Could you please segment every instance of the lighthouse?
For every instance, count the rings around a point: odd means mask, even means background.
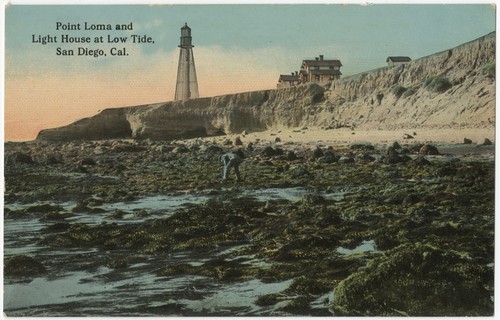
[[[192,42],[191,29],[186,23],[181,29],[180,46],[179,44],[180,51],[178,67],[176,87],[175,97],[175,101],[185,100],[197,98],[199,97],[198,86],[195,67]]]

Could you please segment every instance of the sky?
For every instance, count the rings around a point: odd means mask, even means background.
[[[170,101],[174,98],[179,49],[180,28],[186,23],[192,28],[195,60],[200,96],[207,97],[232,93],[275,88],[279,75],[298,70],[303,59],[324,55],[325,59],[339,59],[343,65],[341,72],[346,76],[385,66],[387,56],[404,55],[415,59],[451,48],[495,31],[495,7],[484,4],[374,4],[368,5],[308,4],[136,5],[5,5],[5,64],[4,137],[6,141],[34,140],[40,130],[69,124],[81,118],[92,116],[104,109]],[[107,56],[78,55],[77,47],[102,50]],[[63,35],[80,38],[90,37],[91,43],[60,43]],[[154,43],[131,43],[132,35],[150,36]],[[85,21],[89,25],[111,25],[112,30],[83,30]],[[49,35],[56,38],[57,43],[41,44],[37,39]],[[126,43],[106,43],[108,37],[127,37]],[[80,30],[57,29],[58,22],[63,26],[80,24]],[[57,48],[75,51],[73,56],[57,55]],[[112,56],[110,50],[113,46],[129,55]],[[114,30],[117,24],[128,26],[131,22],[133,30]],[[95,38],[103,36],[105,43],[95,43]]]

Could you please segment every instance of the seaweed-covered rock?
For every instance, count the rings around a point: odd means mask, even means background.
[[[286,155],[286,160],[291,161],[297,160],[298,158],[294,151],[288,151]]]
[[[60,157],[61,156],[53,155],[48,155],[44,156],[42,163],[46,165],[51,165],[58,164],[63,162]]]
[[[365,152],[360,152],[362,153],[359,153],[355,156],[354,161],[357,163],[367,163],[375,161],[375,158],[369,154]]]
[[[485,137],[483,144],[484,145],[493,145],[493,143],[490,139],[486,138]]]
[[[398,150],[400,150],[402,148],[400,144],[398,143],[400,142],[394,141],[391,145],[392,148]]]
[[[85,158],[81,161],[81,165],[84,166],[92,166],[96,165],[96,161],[94,159],[90,158]]]
[[[393,146],[389,146],[385,154],[380,158],[380,162],[384,163],[385,164],[395,164],[403,162],[403,159],[396,150]]]
[[[6,156],[5,160],[8,165],[19,163],[26,164],[33,164],[34,162],[32,156],[28,154],[19,152],[17,152],[12,154],[6,155]]]
[[[305,176],[309,176],[310,174],[310,173],[305,167],[301,166],[300,166],[296,168],[295,168],[290,171],[291,176],[297,178]]]
[[[217,158],[224,153],[224,150],[220,147],[216,145],[209,145],[209,146],[204,149],[205,150],[202,149],[205,155],[205,159],[209,160],[213,160]]]
[[[345,164],[347,164],[354,163],[354,159],[351,157],[347,156],[343,156],[338,159],[338,163]]]
[[[4,276],[31,276],[41,274],[47,272],[43,264],[31,257],[23,255],[16,255],[7,260],[6,260],[4,268]]]
[[[432,145],[427,144],[423,146],[422,146],[420,150],[419,149],[419,154],[422,155],[438,155],[440,154],[437,148],[438,147],[436,147]]]
[[[313,152],[313,158],[316,159],[320,158],[324,156],[324,153],[322,149],[318,146]]]
[[[23,211],[27,213],[43,213],[58,212],[63,210],[63,208],[57,205],[47,204],[37,204],[39,205],[35,205],[25,208]]]
[[[411,163],[418,167],[430,165],[432,163],[424,157],[425,156],[420,155],[419,156],[411,161]]]
[[[172,151],[172,153],[177,154],[185,153],[189,153],[190,152],[189,148],[188,148],[184,145],[183,144],[176,146]]]
[[[320,162],[328,164],[334,163],[338,162],[338,161],[340,157],[334,154],[334,152],[327,150],[328,151],[324,152],[324,156],[319,160],[321,160]]]
[[[264,148],[260,154],[265,157],[271,157],[281,155],[283,155],[284,151],[282,149],[278,148],[275,149],[270,146],[268,146]]]
[[[238,135],[234,140],[233,144],[237,146],[239,146],[243,145],[243,143],[240,137]]]
[[[111,269],[123,269],[128,267],[128,262],[126,258],[113,258],[115,259],[110,259],[106,264],[107,267]]]
[[[448,252],[430,245],[417,243],[418,244],[405,244],[387,252],[371,261],[367,265],[344,280],[336,288],[332,308],[338,315],[393,316],[491,316],[493,312],[493,303],[490,298],[492,294],[485,286],[493,282],[493,270],[485,265],[481,265],[452,252]]]

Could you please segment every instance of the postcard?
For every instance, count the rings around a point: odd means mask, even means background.
[[[493,316],[494,310],[496,27],[496,6],[489,4],[338,4],[183,4],[154,3],[148,4],[68,5],[5,4],[4,194],[3,217],[4,268],[3,315],[15,317],[338,316]]]

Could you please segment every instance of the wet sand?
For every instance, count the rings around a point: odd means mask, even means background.
[[[226,139],[232,139],[238,136],[244,141],[252,141],[259,140],[263,142],[275,142],[276,138],[280,138],[282,143],[292,142],[297,144],[310,145],[324,144],[325,145],[348,145],[357,142],[366,142],[374,144],[387,144],[396,141],[403,143],[426,143],[449,144],[460,144],[464,142],[464,138],[470,139],[475,144],[479,144],[483,143],[485,138],[495,142],[495,132],[494,128],[464,128],[458,129],[454,128],[432,129],[412,129],[390,130],[380,130],[372,129],[368,130],[343,128],[326,130],[318,128],[299,128],[295,129],[278,129],[261,132],[254,132],[246,134],[231,134],[227,136],[219,138],[218,141],[222,141]],[[405,133],[414,137],[411,139],[405,139]]]

